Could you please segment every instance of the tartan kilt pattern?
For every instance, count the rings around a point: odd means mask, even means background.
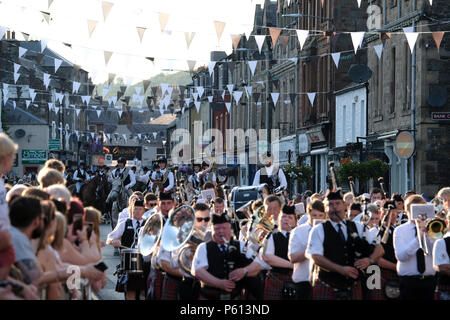
[[[164,275],[163,283],[162,285],[161,300],[178,300],[177,294],[178,290],[178,287],[179,281],[167,275]]]
[[[156,274],[156,278],[154,284],[154,300],[161,300],[162,293],[163,277],[164,277],[161,271],[158,269]]]
[[[221,294],[228,295],[232,295],[232,293],[229,293],[225,291],[215,288],[205,286],[200,289],[198,300],[220,300],[220,296]],[[241,298],[241,293],[239,292],[238,291],[237,295],[231,297],[231,300],[240,300]]]
[[[288,274],[283,274],[279,273],[269,272],[267,275],[264,286],[264,291],[263,300],[282,300],[282,292],[283,286],[285,281],[290,281],[292,277],[292,271]]]
[[[399,281],[399,278],[396,271],[383,268],[381,268],[381,277],[380,281],[381,289],[372,289],[368,291],[368,300],[390,300],[386,297],[385,293],[385,289],[387,281]]]
[[[336,293],[335,289],[318,279],[316,279],[313,286],[313,300],[336,300],[335,292]],[[352,300],[362,300],[363,295],[362,293],[362,289],[360,281],[355,281],[352,287]]]

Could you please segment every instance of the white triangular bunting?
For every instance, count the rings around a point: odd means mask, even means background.
[[[50,74],[48,74],[44,73],[43,76],[43,81],[46,88],[47,90],[50,82]]]
[[[204,87],[202,86],[197,86],[196,88],[200,98],[201,98],[204,92]]]
[[[91,37],[93,32],[94,32],[95,29],[98,21],[92,20],[88,20],[88,27],[89,37]]]
[[[155,140],[157,136],[157,132],[154,132],[152,133],[154,138]]]
[[[419,33],[417,32],[413,32],[414,28],[413,27],[409,27],[407,28],[403,28],[403,30],[407,39],[410,48],[411,54],[414,50],[415,46]]]
[[[377,45],[373,47],[379,59],[380,60],[382,56],[383,46],[383,44],[379,44],[381,45]]]
[[[213,102],[213,96],[209,96],[207,97],[210,104],[211,103]]]
[[[20,69],[21,65],[19,64],[14,63],[14,73],[18,73],[19,69]]]
[[[22,57],[27,51],[27,49],[20,47],[19,48],[19,52],[18,57]]]
[[[96,112],[99,119],[102,112],[102,110],[97,110]]]
[[[199,101],[195,101],[194,103],[197,110],[197,114],[200,110],[201,102]]]
[[[49,110],[52,110],[54,107],[54,103],[49,102],[48,105]]]
[[[168,84],[166,83],[161,83],[160,85],[161,87],[162,95],[164,95],[168,90]]]
[[[355,54],[357,53],[358,47],[360,47],[364,38],[365,32],[351,32],[352,43],[353,43]]]
[[[191,98],[185,98],[184,100],[186,104],[187,107],[188,105],[188,108],[191,101]]]
[[[29,91],[31,100],[33,103],[36,96],[35,90],[30,88]]]
[[[17,83],[18,78],[19,80],[20,74],[16,73],[14,73],[13,77],[14,75],[14,83]]]
[[[7,28],[2,26],[0,26],[0,40],[3,38],[6,32]]]
[[[197,101],[199,96],[199,93],[197,92],[193,92],[195,93],[192,93],[193,98],[194,96],[194,101]]]
[[[336,68],[339,68],[339,64],[341,53],[339,52],[337,53],[332,53],[332,57],[336,66]]]
[[[252,75],[253,76],[255,72],[256,66],[258,61],[248,61],[248,64],[250,68]]]
[[[121,118],[123,113],[123,111],[118,111],[119,118]]]
[[[122,134],[123,138],[126,143],[127,140],[127,135],[126,134]]]
[[[7,95],[3,95],[3,101],[5,106],[8,100],[8,96]]]
[[[26,106],[27,110],[28,109],[31,102],[30,100],[25,100]]]
[[[309,99],[312,106],[314,106],[314,104],[316,93],[307,93]]]
[[[59,59],[55,58],[54,62],[55,70],[55,74],[61,65],[63,61]]]
[[[228,90],[230,93],[231,95],[233,93],[234,85],[232,84],[228,84],[227,86]]]
[[[80,82],[73,81],[73,93],[78,92],[79,89],[81,84]]]
[[[112,57],[113,52],[108,51],[104,51],[105,66],[107,66],[109,62],[111,57]]]
[[[42,39],[40,40],[41,48],[41,53],[44,51],[47,46],[48,40],[49,39]]]
[[[305,43],[307,39],[309,34],[309,30],[296,30],[297,35],[299,43],[300,43],[300,49],[302,50]]]
[[[271,93],[271,95],[273,102],[273,103],[275,107],[279,98],[280,93]]]
[[[102,2],[102,7],[104,19],[105,22],[114,4],[109,2],[103,1]]]
[[[196,33],[194,32],[185,32],[185,38],[187,46],[188,50],[189,49],[192,41]]]
[[[54,107],[54,110],[57,115],[60,109],[59,107]]]
[[[226,102],[225,104],[228,111],[228,113],[230,113],[231,105],[231,103],[230,102]]]
[[[225,96],[225,91],[226,90],[222,91],[221,97],[223,101],[225,97]]]
[[[360,8],[361,4],[361,0],[357,0],[358,4],[358,8]]]
[[[233,94],[233,96],[236,102],[236,104],[238,104],[240,100],[243,93],[242,91],[234,91]]]
[[[264,35],[254,35],[255,40],[257,44],[259,51],[260,55],[261,53],[262,47],[264,43],[265,39],[266,36]]]
[[[79,116],[81,109],[75,109],[77,117]]]
[[[245,88],[247,95],[248,99],[252,94],[252,86],[245,86]]]
[[[144,34],[146,30],[146,28],[142,27],[137,27],[136,26],[137,30],[140,40],[141,44],[142,42],[142,41]]]
[[[220,41],[220,39],[222,35],[225,25],[225,22],[215,21],[214,21],[216,32],[218,40],[219,43]]]
[[[15,111],[16,107],[16,101],[13,101],[13,108]]]
[[[216,66],[216,61],[211,61],[211,63],[210,61],[208,65],[209,75],[211,76],[214,70],[215,64]]]

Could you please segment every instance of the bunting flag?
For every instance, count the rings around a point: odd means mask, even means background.
[[[13,108],[15,111],[16,107],[16,101],[13,101]]]
[[[290,99],[292,103],[295,103],[296,97],[297,99],[297,94],[295,93],[290,93]]]
[[[337,69],[338,67],[339,69],[339,64],[341,53],[339,52],[337,53],[333,53],[331,54],[333,59]]]
[[[184,100],[186,104],[187,107],[189,107],[191,100],[191,98],[185,98]]]
[[[271,27],[269,29],[270,34],[273,44],[273,48],[275,48],[276,44],[276,43],[281,32],[281,28],[277,28]]]
[[[47,46],[48,40],[49,39],[42,39],[40,40],[41,48],[41,53],[44,51]]]
[[[231,95],[233,93],[234,85],[235,84],[229,84],[228,83],[227,88]]]
[[[357,0],[358,4],[358,8],[360,8],[361,4],[361,0]]]
[[[350,33],[351,35],[352,41],[354,48],[355,54],[357,53],[358,47],[360,47],[362,44],[364,38],[365,32],[352,32]]]
[[[119,118],[121,118],[123,113],[123,111],[119,110],[118,112]]]
[[[214,23],[218,40],[219,43],[225,26],[225,22],[215,21],[214,22]]]
[[[54,110],[57,115],[60,109],[59,107],[54,107]]]
[[[283,35],[285,36],[280,36],[279,38],[282,46],[284,50],[285,49],[286,49],[288,44],[289,38],[289,36],[287,36]]]
[[[143,37],[146,30],[146,28],[144,27],[136,27],[138,34],[139,35],[140,43],[142,43]]]
[[[79,82],[73,81],[73,90],[72,94],[73,93],[77,92],[77,94],[80,87],[81,83]]]
[[[302,50],[305,43],[307,39],[309,34],[309,30],[296,30],[298,40],[300,44],[300,50]]]
[[[429,0],[430,6],[434,5],[433,4],[433,0]]]
[[[48,12],[40,11],[42,14],[48,25],[50,22],[50,13]]]
[[[126,134],[122,134],[124,141],[127,142],[127,135]]]
[[[142,137],[142,136],[139,132],[137,135],[137,136],[140,141]]]
[[[8,96],[7,95],[3,95],[3,101],[5,106],[8,100]]]
[[[277,103],[277,102],[279,98],[280,93],[271,93],[271,95],[273,102],[275,108]]]
[[[0,40],[3,38],[6,32],[7,28],[2,26],[0,26]]]
[[[237,34],[233,34],[231,35],[232,41],[232,42],[234,50],[237,50],[237,48],[241,39],[241,35]]]
[[[445,33],[443,32],[433,32],[432,35],[434,40],[436,44],[436,46],[438,50],[439,53],[440,51],[440,47],[443,37]]]
[[[169,96],[169,100],[171,98],[173,91],[173,87],[168,87],[167,90]]]
[[[85,96],[81,96],[82,102],[88,105],[89,105],[89,104],[91,97],[92,96],[87,95]]]
[[[182,109],[182,114],[184,114],[185,108],[186,107],[182,107],[181,111]]]
[[[164,13],[158,13],[161,28],[161,32],[164,32],[165,28],[169,18],[170,14]]]
[[[22,32],[21,32],[26,42],[27,41],[29,40],[29,37],[30,35],[26,33]],[[0,28],[0,35],[1,33],[1,26]],[[1,36],[0,38],[1,40]]]
[[[198,114],[200,109],[201,103],[200,101],[199,101],[195,101],[194,104],[197,110],[197,112]]]
[[[95,29],[98,22],[99,21],[91,20],[86,21],[88,22],[88,29],[89,37],[91,37],[93,32],[94,32]]]
[[[55,92],[57,93],[55,93],[56,97],[56,100],[59,101],[59,102],[61,105],[64,97],[64,94],[60,93]]]
[[[196,62],[195,60],[187,60],[187,62],[189,69],[190,72],[193,72]]]
[[[23,56],[27,51],[27,49],[25,48],[19,47],[19,51],[18,56],[19,58]]]
[[[242,96],[243,92],[241,91],[234,91],[233,94],[233,96],[236,102],[236,104],[238,104]]]
[[[383,44],[379,44],[381,45],[377,45],[373,47],[379,59],[380,60],[382,56],[383,46]]]
[[[30,100],[25,100],[26,106],[27,110],[28,109],[31,102]]]
[[[16,84],[20,76],[20,74],[18,73],[14,73],[13,77],[14,75],[14,83]]]
[[[108,84],[112,84],[116,76],[116,74],[112,73],[108,73]]]
[[[79,116],[81,109],[75,109],[77,117]]]
[[[136,89],[135,90],[137,95],[141,95],[142,89],[143,88],[138,86],[134,88]]]
[[[207,97],[210,104],[211,103],[213,102],[213,96],[209,96]]]
[[[53,0],[48,0],[48,9],[50,9],[50,7],[53,2]]]
[[[291,103],[291,100],[284,100],[285,101],[283,101],[285,105],[286,103],[286,105]]]
[[[197,86],[196,89],[200,98],[201,98],[205,90],[203,86]]]
[[[216,61],[211,61],[211,63],[210,61],[208,65],[209,75],[211,76],[214,70],[215,64],[216,66]]]
[[[54,103],[48,102],[48,107],[50,112],[54,107]]]
[[[194,98],[194,102],[198,100],[199,94],[198,92],[195,92],[193,93],[192,94]]]
[[[14,73],[18,73],[19,70],[21,66],[20,64],[14,63]]]
[[[314,104],[315,98],[316,97],[316,93],[307,93],[309,99],[312,106],[313,108]]]
[[[251,97],[252,93],[252,86],[245,86],[245,88],[247,95],[248,99]]]
[[[254,35],[254,38],[257,44],[259,51],[260,55],[262,50],[262,49],[266,36],[264,35]]]
[[[187,46],[188,50],[189,49],[192,41],[196,33],[194,32],[185,32],[185,38]]]
[[[114,4],[114,3],[109,2],[105,1],[102,1],[102,7],[104,19],[104,22],[106,22],[107,17],[108,17],[111,10]]]
[[[230,102],[226,102],[225,104],[228,111],[228,113],[230,113],[231,107],[231,103]]]
[[[96,112],[99,119],[102,112],[101,110],[97,110]]]
[[[222,101],[224,101],[225,95],[225,90],[223,90],[221,94]]]
[[[102,91],[102,97],[106,97],[109,91],[109,88],[103,88]]]
[[[43,81],[46,88],[47,90],[50,82],[50,74],[44,73],[43,74]]]
[[[155,140],[157,136],[157,132],[153,132],[153,136]]]
[[[112,56],[113,52],[108,51],[104,51],[105,66],[107,66]]]
[[[60,59],[55,58],[54,60],[55,72],[55,74],[61,65],[63,61]]]
[[[151,81],[150,83],[150,80],[145,80],[143,81],[144,95],[150,85]]]
[[[419,33],[413,31],[414,29],[413,27],[409,27],[407,28],[403,28],[403,30],[407,39],[410,48],[411,54],[414,50],[415,46]]]
[[[248,64],[250,68],[252,76],[254,76],[255,71],[256,67],[258,61],[256,60],[254,61],[248,61]]]
[[[35,90],[31,88],[29,88],[30,97],[32,102],[34,102],[34,100],[36,96]]]

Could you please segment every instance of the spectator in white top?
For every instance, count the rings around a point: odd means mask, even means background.
[[[296,227],[292,232],[289,243],[288,258],[294,265],[292,279],[297,286],[297,300],[310,300],[312,296],[312,287],[310,283],[310,272],[312,271],[313,263],[305,254],[307,247],[309,235],[316,219],[324,220],[326,217],[323,203],[319,200],[316,200],[308,204],[307,209],[307,222]]]
[[[411,195],[406,199],[405,204],[406,211],[409,216],[409,221],[395,228],[393,236],[395,255],[397,259],[397,272],[400,279],[400,299],[405,300],[434,300],[434,291],[436,286],[435,275],[436,271],[433,268],[433,258],[432,254],[424,255],[424,251],[419,246],[418,236],[422,239],[426,239],[428,248],[432,248],[434,244],[434,240],[427,236],[425,221],[419,220],[419,232],[417,229],[415,220],[412,220],[411,211],[411,204],[426,204],[426,201],[419,195]]]

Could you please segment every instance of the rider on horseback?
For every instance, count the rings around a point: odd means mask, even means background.
[[[156,171],[152,175],[152,179],[155,180],[160,180],[163,188],[160,188],[164,190],[160,190],[158,191],[163,191],[165,193],[173,192],[175,183],[174,176],[172,172],[166,168],[167,164],[167,160],[165,157],[161,157],[158,159],[158,163],[160,168],[159,175]]]
[[[84,162],[81,162],[80,164],[80,168],[79,168],[74,172],[73,179],[76,183],[76,192],[78,197],[82,197],[81,196],[80,192],[82,187],[85,183],[91,179],[86,170],[86,166]]]
[[[131,196],[133,192],[134,191],[130,189],[136,184],[136,180],[134,172],[130,169],[125,167],[127,162],[125,158],[120,157],[118,160],[118,168],[114,169],[112,172],[112,177],[113,179],[120,178],[122,181],[125,189],[129,197],[130,196]]]

